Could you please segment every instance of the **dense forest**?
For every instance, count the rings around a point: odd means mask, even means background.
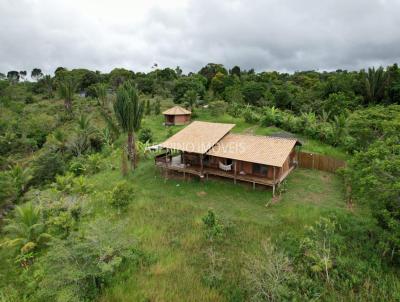
[[[237,66],[228,69],[220,64],[209,63],[196,73],[184,74],[179,67],[159,69],[156,64],[151,72],[146,73],[117,68],[108,73],[83,69],[56,68],[54,75],[45,75],[38,67],[30,71],[10,71],[0,75],[0,301],[53,301],[122,300],[122,293],[106,292],[120,282],[122,288],[132,287],[137,292],[146,285],[134,279],[127,283],[128,275],[146,276],[161,266],[161,253],[145,244],[155,231],[143,230],[147,216],[159,220],[159,228],[163,230],[163,220],[173,219],[171,249],[189,250],[194,259],[185,263],[200,280],[195,292],[204,287],[208,292],[198,300],[211,301],[349,300],[400,300],[400,70],[397,65],[357,71],[305,71],[290,73],[244,70]],[[174,204],[160,210],[157,197],[148,196],[149,184],[156,176],[150,175],[151,157],[145,147],[150,143],[157,143],[174,133],[180,127],[163,128],[161,111],[173,103],[190,108],[194,119],[204,117],[215,121],[230,119],[261,129],[274,128],[317,142],[342,154],[347,163],[346,168],[338,171],[344,211],[324,209],[304,227],[293,225],[292,229],[268,236],[267,244],[257,246],[251,236],[262,236],[267,228],[256,223],[224,215],[216,210],[201,211],[183,204]],[[179,296],[165,297],[138,296],[131,299],[142,301],[170,301]],[[128,235],[126,223],[132,213],[135,218],[135,236]],[[180,231],[197,233],[199,229],[203,236],[180,240]],[[238,192],[237,199],[246,199],[245,194],[259,194],[246,191]],[[196,219],[188,221],[189,211],[194,211]],[[108,182],[114,184],[106,191],[101,190]],[[242,245],[249,249],[243,256]]]

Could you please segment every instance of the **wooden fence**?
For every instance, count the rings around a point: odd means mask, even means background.
[[[346,162],[342,160],[323,155],[310,153],[306,152],[298,152],[298,163],[300,168],[315,169],[333,173],[338,169],[346,166]]]

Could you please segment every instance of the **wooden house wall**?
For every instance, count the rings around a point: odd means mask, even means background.
[[[175,123],[176,125],[180,125],[185,124],[190,121],[190,115],[176,115],[175,118]]]

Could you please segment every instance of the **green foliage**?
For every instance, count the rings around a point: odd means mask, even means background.
[[[64,99],[64,105],[67,112],[71,113],[72,111],[72,104],[74,97],[78,84],[75,79],[72,78],[72,77],[68,77],[63,80],[63,81],[59,82],[59,94],[62,99]]]
[[[203,77],[199,76],[193,76],[191,77],[182,77],[177,79],[175,83],[175,85],[172,91],[172,93],[174,97],[174,102],[177,103],[181,103],[183,102],[183,98],[186,92],[190,90],[194,91],[199,97],[203,97],[205,93],[205,84],[206,80]]]
[[[243,104],[244,102],[244,97],[242,93],[240,85],[233,85],[225,88],[224,93],[224,98],[228,103],[233,104]]]
[[[93,153],[95,154],[89,154],[86,158],[85,168],[85,172],[88,174],[95,174],[101,171],[101,170],[103,166],[103,160],[101,154],[97,153]]]
[[[125,231],[126,228],[124,223],[117,223],[106,220],[99,220],[88,225],[87,230],[84,235],[72,234],[65,240],[54,240],[46,255],[39,264],[40,269],[37,273],[39,277],[36,296],[40,300],[67,301],[82,301],[93,300],[101,290],[110,280],[112,276],[123,269],[124,265],[127,261],[134,261],[142,254],[137,252],[136,243],[135,239]]]
[[[155,103],[154,104],[154,113],[155,115],[159,115],[161,112],[161,103],[159,99],[157,98]]]
[[[148,143],[146,142],[152,143],[153,141],[153,134],[150,128],[143,128],[140,130],[139,137],[139,141],[143,143]]]
[[[223,115],[226,112],[228,105],[226,102],[222,101],[216,101],[209,103],[209,108],[211,115],[215,117]]]
[[[86,170],[86,158],[83,156],[79,156],[81,157],[75,157],[69,162],[69,166],[68,171],[72,173],[76,176],[78,176],[84,174]]]
[[[378,223],[381,229],[379,248],[383,256],[396,264],[400,264],[400,209],[398,205],[400,198],[400,148],[398,135],[384,140],[380,140],[372,144],[367,150],[357,153],[350,162],[345,174],[348,180],[351,185],[353,197],[359,202],[368,204],[372,208],[372,212]]]
[[[399,133],[400,129],[400,105],[391,105],[386,107],[382,106],[376,106],[365,109],[354,111],[348,118],[348,128],[349,134],[354,139],[353,148],[358,149],[356,150],[364,149],[374,142],[378,139],[383,139]]]
[[[306,234],[301,243],[301,247],[305,258],[304,261],[308,263],[310,272],[329,283],[330,281],[330,272],[332,269],[335,256],[331,246],[331,242],[333,238],[336,226],[335,220],[325,218],[321,218],[314,227],[308,227]]]
[[[57,175],[55,178],[55,183],[53,183],[53,186],[58,190],[65,193],[71,193],[72,191],[73,182],[74,176],[72,173],[67,173],[64,175]]]
[[[46,231],[44,225],[41,221],[41,216],[40,209],[31,203],[27,203],[22,206],[16,206],[15,211],[15,215],[13,219],[6,219],[7,225],[3,228],[6,234],[6,238],[2,245],[14,248],[22,254],[25,254],[34,251],[38,249],[48,242],[51,236],[44,232]]]
[[[28,168],[26,168],[19,164],[17,164],[11,168],[8,172],[11,178],[16,189],[17,194],[16,194],[18,197],[25,192],[26,192],[27,188],[28,185],[32,178],[31,170]]]
[[[195,106],[198,98],[197,92],[194,90],[190,89],[186,91],[182,99],[182,102],[188,104],[188,106],[191,108]]]
[[[150,115],[151,113],[151,111],[150,100],[146,100],[145,105],[144,114],[146,115]]]
[[[16,196],[18,195],[17,193],[17,189],[15,185],[14,181],[10,173],[8,173],[4,171],[0,171],[0,206],[3,206],[6,202],[15,200]]]
[[[131,168],[134,169],[136,162],[136,152],[134,146],[135,145],[134,138],[134,132],[140,128],[143,116],[144,107],[143,102],[140,102],[135,88],[130,82],[126,82],[117,90],[117,99],[114,105],[114,111],[119,124],[122,130],[128,134],[128,155],[131,161]]]
[[[127,182],[121,182],[116,185],[112,191],[111,194],[110,204],[114,207],[118,209],[118,210],[126,208],[130,203],[134,197],[134,193],[132,188],[130,184]]]
[[[218,218],[212,209],[209,209],[207,214],[202,218],[205,228],[205,235],[206,239],[212,242],[213,241],[218,240],[222,238],[224,234],[224,226]]]
[[[222,285],[223,279],[223,262],[224,260],[220,255],[213,247],[210,247],[206,252],[207,259],[208,263],[207,269],[203,272],[202,279],[203,283],[205,283],[208,287],[213,288],[217,288]]]
[[[114,106],[114,111],[117,119],[120,126],[124,132],[132,132],[139,129],[140,127],[143,114],[144,106],[139,100],[136,90],[130,82],[126,82],[117,92],[117,100]]]
[[[119,87],[122,84],[126,81],[128,81],[132,79],[133,77],[133,72],[122,68],[115,68],[110,72],[109,77],[110,84],[115,88]]]
[[[364,79],[364,83],[365,87],[364,93],[365,101],[368,103],[380,103],[384,97],[386,86],[388,82],[388,74],[384,71],[383,67],[376,69],[374,67],[368,69],[368,73],[363,73]]]
[[[224,66],[222,64],[208,63],[206,66],[202,67],[198,73],[203,76],[207,79],[207,88],[211,83],[212,79],[219,73],[223,75],[225,75],[228,73]]]
[[[39,185],[48,183],[54,181],[56,174],[62,175],[65,169],[65,162],[61,154],[57,153],[49,152],[44,152],[35,159],[32,164],[32,178],[31,183],[34,185]]]
[[[263,103],[263,96],[265,92],[265,87],[263,83],[255,82],[256,81],[251,81],[245,83],[242,88],[242,93],[244,97],[245,102],[252,105],[259,105]]]
[[[244,120],[248,123],[254,124],[252,123],[258,123],[260,120],[260,116],[255,112],[250,108],[252,107],[247,106],[243,111],[242,115],[243,115]]]
[[[293,290],[289,287],[290,283],[294,281],[296,277],[293,271],[292,264],[288,257],[278,251],[274,245],[269,241],[263,242],[261,255],[256,257],[252,256],[247,256],[246,262],[245,275],[246,284],[249,292],[249,300],[254,301],[270,301],[293,300]]]

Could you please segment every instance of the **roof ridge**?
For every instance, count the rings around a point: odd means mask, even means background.
[[[298,142],[298,138],[292,137],[294,138],[288,138],[275,136],[267,135],[250,134],[242,133],[229,133],[232,135],[244,136],[253,137],[270,138],[278,139],[293,140],[297,140]]]

